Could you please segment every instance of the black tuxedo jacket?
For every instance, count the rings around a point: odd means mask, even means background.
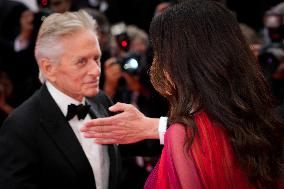
[[[4,123],[0,131],[0,188],[3,189],[66,189],[95,189],[95,181],[92,169],[82,148],[72,129],[66,120],[63,114],[49,93],[44,84],[34,95],[12,113]],[[118,176],[120,169],[120,162],[116,145],[108,145],[110,160],[110,167],[109,188],[113,189],[117,188]],[[87,102],[91,105],[92,115],[98,117],[104,117],[109,115],[107,109],[111,103],[103,93],[99,92],[98,96],[91,98],[87,98]]]

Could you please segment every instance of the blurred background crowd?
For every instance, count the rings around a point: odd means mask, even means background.
[[[43,19],[50,14],[85,9],[98,23],[97,31],[102,52],[100,88],[115,102],[131,103],[147,116],[152,117],[158,117],[167,115],[168,106],[164,98],[156,92],[151,84],[148,73],[152,60],[153,54],[148,35],[149,24],[152,18],[179,1],[146,0],[19,0],[0,0],[0,125],[11,111],[33,94],[41,85],[38,79],[38,68],[34,56],[34,49],[37,33]],[[284,118],[284,3],[279,0],[219,0],[231,9],[238,19],[242,31],[258,61],[271,88],[279,112]],[[126,154],[123,161],[125,169],[122,173],[125,179],[123,188],[142,188],[146,178],[156,162],[161,150],[159,142],[151,141],[143,141],[153,148],[152,157],[142,155],[133,157]],[[139,144],[132,147],[139,152]]]

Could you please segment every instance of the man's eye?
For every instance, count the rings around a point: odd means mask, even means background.
[[[82,58],[83,59],[79,59],[78,63],[81,64],[85,64],[86,63],[86,59]]]

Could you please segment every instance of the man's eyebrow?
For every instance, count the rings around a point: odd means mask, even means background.
[[[71,63],[72,62],[75,62],[83,58],[84,58],[84,56],[78,55],[76,57],[76,55],[70,58]]]
[[[98,54],[94,56],[94,58],[99,59],[102,57],[102,54]]]

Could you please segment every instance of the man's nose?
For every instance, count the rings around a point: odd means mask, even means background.
[[[89,74],[96,76],[100,76],[101,70],[101,68],[100,63],[96,62],[95,60],[91,60],[90,66],[89,69]]]

